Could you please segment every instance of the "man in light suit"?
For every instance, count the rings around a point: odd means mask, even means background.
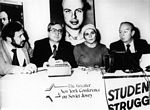
[[[18,22],[10,22],[3,28],[2,33],[2,39],[0,41],[0,76],[2,76],[8,74],[28,73],[31,73],[36,72],[37,68],[35,64],[30,63],[29,52],[28,54],[26,47],[25,49],[24,45],[26,41],[26,37],[24,35],[24,29],[22,25]],[[14,52],[13,54],[13,50],[16,50],[15,54]]]
[[[12,21],[12,20],[6,11],[1,11],[0,14],[0,36],[1,36],[1,31],[5,26],[6,25],[10,22]],[[26,38],[27,39],[25,44],[25,48],[26,48],[28,52],[30,57],[32,57],[33,50],[30,45],[29,40],[29,39],[28,35],[26,31],[24,31],[24,35]],[[0,37],[0,38],[1,38],[1,37]]]
[[[51,24],[50,22],[47,29],[48,33],[48,37],[37,41],[36,40],[33,53],[33,57],[32,62],[38,67],[42,67],[45,61],[46,63],[52,56],[52,54],[55,59],[56,60],[61,59],[61,60],[69,62],[72,67],[77,67],[73,53],[73,49],[74,47],[68,42],[64,41],[64,36],[65,38],[63,31],[64,31],[63,26],[63,25],[56,22],[52,22]],[[56,49],[56,52],[54,56],[54,52],[52,52]],[[55,49],[54,48],[55,46]]]
[[[120,40],[117,41],[110,44],[110,49],[111,53],[126,53],[124,57],[125,58],[124,61],[129,63],[126,65],[136,66],[134,67],[139,67],[139,59],[141,58],[142,54],[149,53],[150,53],[150,47],[147,42],[146,40],[140,39],[136,39],[134,35],[135,33],[135,29],[134,25],[130,22],[122,22],[120,25],[119,30],[119,34]],[[117,64],[118,66],[121,61],[119,58],[116,58],[117,62],[118,62]]]

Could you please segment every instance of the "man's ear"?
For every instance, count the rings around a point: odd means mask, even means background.
[[[10,37],[6,37],[6,41],[11,42],[12,42],[12,39]]]
[[[11,22],[11,19],[9,19],[9,22]]]
[[[131,35],[134,36],[135,32],[133,29]]]

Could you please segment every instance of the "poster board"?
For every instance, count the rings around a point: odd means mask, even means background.
[[[55,21],[55,20],[60,22],[64,22],[63,18],[63,14],[62,5],[61,7],[62,0],[52,0],[48,1],[50,2],[50,18],[51,20],[49,21]],[[84,24],[90,23],[95,25],[96,24],[95,17],[95,7],[94,0],[87,0],[88,5],[89,3],[90,8],[87,10],[85,19]]]
[[[12,21],[18,21],[22,23],[23,25],[24,23],[23,8],[23,2],[7,0],[0,0],[0,12],[3,11],[5,11],[8,15],[9,20]],[[2,23],[0,21],[0,32],[2,28]]]

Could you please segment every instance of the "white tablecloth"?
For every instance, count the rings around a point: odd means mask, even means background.
[[[60,77],[48,77],[49,73],[45,71],[34,74],[29,75],[29,74],[7,75],[0,79],[0,84],[1,84],[0,88],[1,100],[1,110],[61,110],[94,110],[100,110],[100,109],[104,110],[108,110],[108,107],[105,95],[104,83],[101,72],[97,70],[98,71],[81,71],[81,69],[75,69],[74,73],[70,76]]]

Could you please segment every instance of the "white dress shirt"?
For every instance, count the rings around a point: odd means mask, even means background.
[[[15,48],[18,49],[15,51],[17,52],[17,56],[19,63],[20,66],[23,66],[25,60],[27,62],[25,55],[22,49],[22,48]],[[5,42],[4,42],[8,51],[10,55],[11,59],[13,59],[14,52],[13,54],[12,49],[16,49],[14,48],[16,47],[14,47],[10,45]]]
[[[50,42],[50,46],[53,53],[54,47],[52,46],[56,45],[56,50],[58,50],[59,43],[55,43],[51,41]]]
[[[131,53],[135,53],[136,52],[135,49],[133,40],[129,43],[130,47],[129,46]],[[126,45],[128,44],[124,43],[125,48],[127,51],[127,46]]]

